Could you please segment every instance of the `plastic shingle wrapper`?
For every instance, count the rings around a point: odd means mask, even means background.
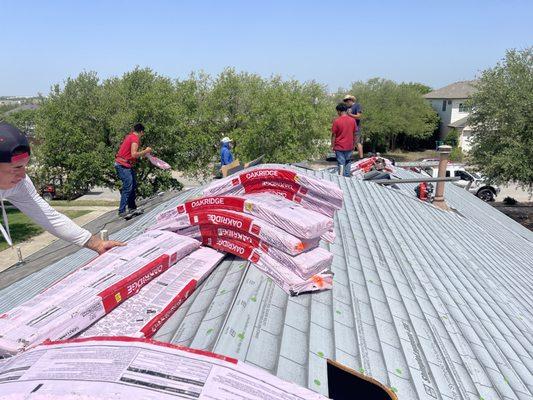
[[[151,338],[163,324],[179,307],[205,279],[220,262],[225,255],[208,247],[201,247],[179,261],[140,290],[137,295],[127,300],[104,317],[99,320],[80,335],[80,337],[103,336],[126,336]]]
[[[138,293],[140,289],[179,260],[200,246],[200,242],[191,238],[164,231],[152,231],[141,234],[123,247],[117,247],[99,256],[70,274],[37,296],[0,316],[0,354],[13,354],[47,340],[65,339],[74,336],[111,311],[119,304]]]

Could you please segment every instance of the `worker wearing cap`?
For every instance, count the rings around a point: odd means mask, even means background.
[[[112,241],[105,241],[96,236],[91,235],[89,231],[80,227],[67,217],[53,209],[46,201],[39,196],[31,180],[26,174],[26,167],[30,158],[30,147],[27,138],[16,128],[9,124],[0,122],[0,196],[3,224],[0,222],[0,231],[9,245],[13,245],[10,234],[7,215],[4,205],[4,200],[8,201],[36,223],[52,234],[64,240],[93,250],[101,254],[110,249],[123,243]]]
[[[361,125],[360,127],[361,122],[362,108],[360,104],[356,100],[355,96],[351,95],[346,95],[343,100],[348,107],[347,115],[355,120],[357,125],[356,140],[356,145],[358,153],[359,158],[362,159],[363,157],[363,140],[361,132]]]
[[[228,137],[224,137],[221,141],[221,154],[220,152],[221,160],[221,166],[227,165],[232,163],[233,161],[233,156],[231,152],[232,144],[232,140]]]

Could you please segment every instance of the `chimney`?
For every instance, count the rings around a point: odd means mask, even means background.
[[[438,146],[438,150],[440,157],[438,169],[438,177],[442,178],[446,177],[446,172],[448,161],[452,148],[451,146],[446,145]],[[444,199],[445,182],[439,181],[436,186],[436,190],[433,202],[434,205],[444,210],[448,210],[449,209]]]

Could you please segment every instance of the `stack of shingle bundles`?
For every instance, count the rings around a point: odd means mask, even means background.
[[[363,179],[366,173],[370,172],[374,168],[379,165],[379,169],[388,172],[394,172],[395,168],[391,160],[378,156],[372,156],[357,161],[351,164],[351,169],[352,177],[355,177],[359,179]]]
[[[250,233],[270,246],[280,249],[286,253],[292,255],[296,255],[304,251],[318,247],[320,238],[306,239],[299,238],[259,218],[255,217],[239,212],[229,211],[222,209],[210,209],[197,211],[190,213],[178,214],[177,208],[160,214],[158,217],[158,222],[148,229],[164,229],[176,232],[183,235],[201,238],[199,226],[218,227],[228,229],[235,229],[241,232]]]
[[[284,198],[268,193],[241,196],[211,196],[189,201],[159,215],[156,227],[161,228],[166,225],[177,232],[201,239],[208,246],[231,253],[251,261],[267,274],[287,292],[294,295],[304,291],[320,290],[331,287],[332,275],[329,271],[332,260],[332,254],[318,246],[321,236],[333,228],[333,220],[325,215],[307,209]]]
[[[220,262],[225,254],[207,247],[201,247],[179,261],[171,268],[157,277],[140,290],[137,295],[127,300],[104,317],[99,320],[80,335],[81,337],[104,336],[125,336],[151,338],[164,323],[205,279]]]
[[[343,199],[343,191],[332,182],[311,177],[300,173],[284,165],[266,164],[251,168],[213,183],[204,189],[203,194],[207,196],[224,195],[239,195],[268,192],[284,197],[299,204],[308,209],[333,217],[336,210],[342,209]]]
[[[115,248],[96,258],[73,272],[37,296],[0,316],[0,354],[13,354],[47,340],[67,339],[79,333],[100,318],[107,314],[122,302],[138,293],[140,289],[175,263],[196,249],[200,247],[200,242],[190,237],[178,235],[172,232],[154,230],[140,235],[125,246]]]

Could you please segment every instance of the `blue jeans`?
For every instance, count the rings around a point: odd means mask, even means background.
[[[351,175],[351,167],[353,155],[353,151],[343,151],[335,150],[336,157],[339,168],[339,173],[340,175],[342,170],[343,172],[343,176],[348,177],[352,176]]]
[[[115,162],[115,168],[119,178],[122,182],[121,198],[120,200],[119,213],[124,213],[126,210],[126,206],[131,210],[135,210],[137,207],[135,202],[137,185],[136,178],[136,171],[132,168],[127,168]]]

